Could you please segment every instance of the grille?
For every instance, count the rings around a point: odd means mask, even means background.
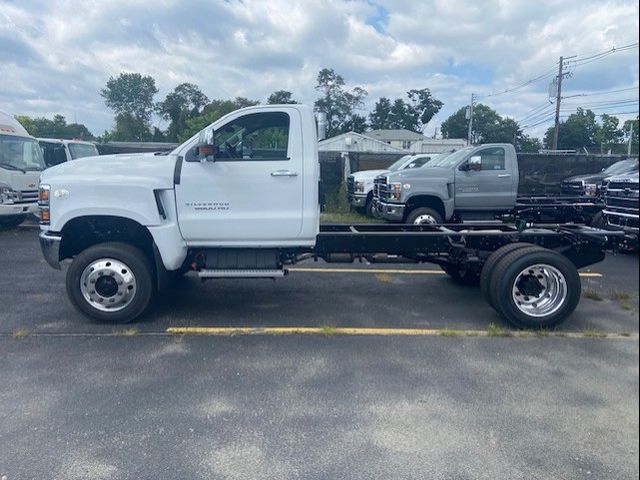
[[[355,190],[355,180],[352,174],[347,179],[347,190],[349,194],[354,194]]]
[[[20,192],[20,198],[15,203],[19,204],[22,203],[33,203],[38,201],[38,190],[25,190]]]
[[[573,181],[571,182],[563,182],[561,187],[563,191],[568,192],[572,192],[581,193],[584,191],[584,187],[582,182],[580,181]]]
[[[385,200],[387,199],[388,189],[386,177],[377,177],[374,181],[374,196],[380,199]]]

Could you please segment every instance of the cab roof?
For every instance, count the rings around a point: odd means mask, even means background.
[[[92,142],[81,140],[58,139],[52,138],[38,138],[36,139],[40,142],[55,143],[66,145],[73,143],[75,144],[79,144],[96,145]]]
[[[6,112],[0,110],[0,135],[8,135],[24,137],[32,138],[25,129],[13,116]]]

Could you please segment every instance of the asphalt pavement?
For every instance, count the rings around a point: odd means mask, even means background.
[[[492,323],[508,328],[482,299],[477,289],[457,286],[431,265],[329,265],[311,262],[297,267],[317,271],[298,271],[279,281],[227,280],[203,283],[188,277],[161,296],[148,314],[132,330],[88,321],[73,310],[64,293],[64,273],[51,270],[41,258],[35,228],[0,232],[0,479],[173,479],[177,478],[266,479],[638,479],[638,255],[618,255],[592,267],[583,281],[585,295],[575,313],[559,330],[585,334],[572,337],[535,335],[529,337],[407,336],[300,335],[181,336],[165,333],[173,326],[299,326],[451,329],[478,332]],[[618,335],[600,338],[606,331]]]

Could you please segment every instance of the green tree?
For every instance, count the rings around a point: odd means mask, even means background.
[[[472,143],[483,143],[502,142],[513,143],[521,133],[518,125],[514,120],[502,118],[496,111],[485,105],[481,104],[477,104],[474,108],[473,114]],[[444,121],[441,126],[442,135],[446,138],[467,138],[469,121],[466,117],[466,106],[456,112]]]
[[[397,129],[404,129],[408,127],[412,126],[414,118],[407,103],[402,99],[399,98],[394,101],[391,107],[390,114],[390,120],[388,128]]]
[[[541,140],[537,138],[523,134],[517,139],[515,147],[518,152],[536,153],[541,150],[543,146]]]
[[[390,128],[391,118],[391,102],[387,97],[382,97],[375,103],[373,111],[369,115],[369,124],[371,128],[375,130],[382,129],[386,129]]]
[[[564,121],[559,123],[558,140],[558,149],[574,149],[579,150],[583,148],[592,149],[596,146],[596,134],[598,127],[594,111],[578,108],[576,113],[572,114]],[[553,143],[553,138],[554,130],[551,126],[547,131],[544,138],[544,143],[547,148],[551,148]]]
[[[420,133],[422,132],[428,123],[440,110],[444,104],[439,100],[434,98],[427,87],[422,89],[412,89],[406,93],[409,99],[408,106],[408,110],[412,119],[412,124],[404,127],[408,129]]]
[[[604,113],[601,117],[601,123],[597,126],[594,138],[597,145],[600,145],[601,153],[604,153],[611,148],[620,144],[623,138],[624,134],[622,130],[618,128],[619,122],[618,118]]]
[[[291,97],[294,95],[290,92],[285,90],[277,90],[270,94],[267,100],[267,104],[273,105],[276,104],[297,104],[298,102]]]
[[[347,132],[354,122],[352,117],[355,115],[355,111],[363,106],[367,91],[360,87],[355,87],[350,90],[347,89],[343,77],[338,74],[332,69],[323,68],[318,74],[316,88],[322,95],[315,103],[316,110],[325,112],[327,119],[327,136],[330,137]]]
[[[205,94],[200,90],[198,86],[190,83],[182,83],[166,96],[164,101],[157,103],[155,107],[157,113],[162,116],[165,120],[171,120],[166,133],[167,140],[172,141],[177,141],[179,134],[185,129],[187,120],[200,114],[202,109],[209,101]]]
[[[26,116],[16,116],[16,118],[25,128],[29,134],[35,137],[45,138],[93,140],[94,137],[85,125],[76,123],[67,124],[64,115],[55,114],[52,120],[43,117],[33,118]]]
[[[110,77],[105,87],[99,92],[105,101],[106,105],[116,113],[116,125],[113,132],[115,140],[125,140],[147,141],[151,138],[150,121],[154,108],[153,96],[158,92],[154,79],[150,76],[144,76],[138,73],[123,73],[116,78]]]

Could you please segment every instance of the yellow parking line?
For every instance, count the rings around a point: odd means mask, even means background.
[[[600,332],[596,335],[592,333],[551,331],[513,331],[500,329],[496,332],[485,330],[462,330],[440,329],[406,328],[370,328],[348,327],[218,327],[170,327],[165,331],[170,334],[186,335],[221,336],[252,335],[318,335],[331,336],[335,335],[350,336],[443,336],[452,337],[456,336],[467,337],[516,337],[520,338],[535,337],[599,338],[620,339],[637,339],[639,334],[625,334]]]
[[[363,273],[378,274],[382,273],[393,274],[420,275],[446,275],[445,271],[439,270],[413,269],[393,269],[343,268],[320,268],[294,267],[287,269],[291,272],[312,273]],[[594,272],[580,272],[579,275],[584,278],[600,278],[604,275],[600,273]]]

